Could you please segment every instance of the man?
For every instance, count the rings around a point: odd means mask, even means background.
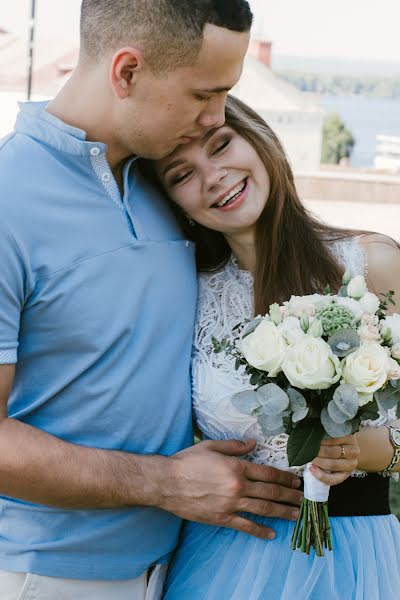
[[[0,406],[0,597],[4,600],[24,598],[144,599],[149,567],[166,562],[177,541],[181,517],[232,527],[267,539],[273,532],[237,515],[241,511],[290,517],[299,500],[298,481],[291,475],[240,460],[254,447],[254,442],[206,442],[185,450],[192,444],[189,365],[196,296],[196,279],[192,245],[184,240],[165,202],[135,170],[135,156],[160,159],[177,146],[223,123],[226,93],[239,79],[249,37],[252,16],[246,0],[82,0],[81,49],[78,68],[53,102],[23,105],[13,132],[0,147]]]

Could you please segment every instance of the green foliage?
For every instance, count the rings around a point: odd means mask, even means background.
[[[326,118],[323,129],[322,153],[321,158],[322,163],[333,164],[339,164],[341,159],[350,157],[355,143],[355,139],[340,117],[337,113],[332,113]]]
[[[400,519],[400,482],[397,482],[392,480],[391,482],[390,489],[390,504],[392,512]]]
[[[283,70],[277,72],[279,76],[293,85],[301,91],[333,95],[360,95],[369,97],[384,98],[400,98],[400,77],[385,77],[375,76],[363,77],[308,73],[291,70]]]
[[[318,455],[321,442],[324,436],[324,430],[319,419],[311,419],[309,420],[300,421],[294,428],[289,437],[287,449],[288,453],[289,466],[298,466],[303,465],[311,461]]]

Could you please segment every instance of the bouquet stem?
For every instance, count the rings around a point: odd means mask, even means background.
[[[300,549],[303,552],[310,554],[311,548],[314,548],[317,556],[324,556],[324,548],[332,549],[331,530],[329,520],[327,499],[329,494],[329,487],[314,478],[309,469],[310,465],[307,465],[304,473],[305,489],[305,496],[301,505],[298,519],[296,523],[292,538],[292,550]]]

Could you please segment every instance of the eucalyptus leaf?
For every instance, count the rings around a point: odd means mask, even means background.
[[[289,398],[285,391],[275,384],[269,383],[262,386],[256,391],[259,403],[263,405],[263,412],[268,415],[281,415],[289,406]]]
[[[287,390],[287,394],[289,398],[290,402],[291,409],[294,411],[300,410],[301,409],[305,409],[307,406],[307,402],[304,396],[297,390],[291,387],[290,386]]]
[[[385,389],[375,392],[374,396],[380,406],[382,406],[386,411],[391,409],[397,406],[400,401],[400,390],[388,385]]]
[[[339,424],[344,423],[354,418],[359,410],[359,399],[357,391],[355,387],[349,384],[341,384],[336,388],[332,399],[329,403],[327,408],[330,418],[335,422]]]
[[[242,413],[251,416],[256,409],[260,407],[260,403],[257,396],[256,392],[251,390],[248,390],[237,393],[231,397],[231,401],[234,407]]]
[[[276,416],[267,415],[263,413],[258,416],[258,422],[264,435],[269,436],[277,435],[285,432],[285,429],[282,417],[278,415]]]
[[[249,324],[245,326],[242,336],[242,338],[244,338],[254,332],[255,330],[258,326],[264,319],[263,317],[258,317],[254,319],[249,323]]]
[[[295,410],[292,415],[292,419],[293,423],[296,423],[302,420],[307,416],[309,412],[309,408],[307,407],[304,408]]]
[[[376,420],[379,416],[379,409],[378,404],[376,400],[375,400],[371,402],[362,407],[360,416],[362,420],[372,420],[372,421]]]
[[[318,455],[321,442],[324,435],[324,430],[319,420],[317,419],[307,421],[298,423],[290,434],[289,436],[287,449],[288,453],[289,466],[301,466],[313,460]]]
[[[337,357],[342,358],[347,356],[353,352],[359,347],[361,342],[359,334],[353,329],[342,329],[337,331],[332,335],[331,335],[327,341],[333,352]]]
[[[327,408],[324,408],[321,412],[321,422],[326,432],[330,437],[335,438],[343,437],[351,434],[352,430],[352,421],[347,421],[343,423],[337,423],[330,418]]]

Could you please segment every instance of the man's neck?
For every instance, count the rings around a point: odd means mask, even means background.
[[[111,103],[107,103],[107,90],[97,90],[96,83],[90,80],[90,75],[81,76],[78,68],[72,75],[70,79],[55,98],[47,104],[46,111],[58,118],[67,124],[82,130],[86,133],[86,137],[88,141],[105,143],[107,147],[107,160],[119,184],[121,166],[129,155],[128,151],[119,144],[113,131]]]

